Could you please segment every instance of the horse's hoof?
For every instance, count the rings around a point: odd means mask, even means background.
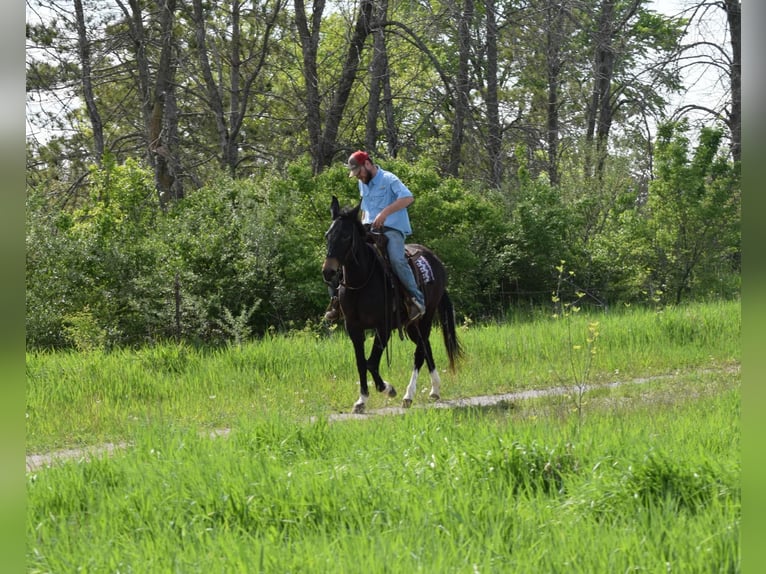
[[[362,403],[358,403],[360,404],[355,404],[352,411],[353,414],[363,414],[365,410],[365,405]]]
[[[410,408],[412,404],[412,400],[410,399],[403,399],[402,403],[402,407],[405,408]]]
[[[429,398],[434,401],[436,401],[440,400],[440,395],[438,394],[433,394],[433,393],[429,395]]]
[[[398,394],[395,389],[391,384],[384,380],[383,386],[378,388],[378,392],[385,393],[389,397],[394,397]]]

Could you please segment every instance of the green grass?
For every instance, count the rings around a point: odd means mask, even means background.
[[[518,409],[417,409],[402,417],[380,417],[336,423],[296,423],[278,415],[240,418],[227,438],[204,438],[193,428],[174,426],[144,428],[132,449],[87,464],[70,462],[28,476],[28,572],[350,572],[666,572],[736,572],[739,568],[739,388],[728,378],[712,374],[697,377],[701,391],[692,401],[686,393],[671,393],[660,402],[596,399],[589,405],[586,423],[580,426],[554,410],[547,415]]]
[[[350,409],[358,394],[357,376],[350,341],[342,329],[328,336],[308,331],[269,338],[222,350],[200,350],[184,345],[167,344],[146,349],[80,353],[28,353],[26,361],[27,378],[26,439],[28,453],[106,442],[131,442],[145,427],[173,423],[207,429],[226,427],[239,418],[259,418],[276,413],[296,421]],[[435,358],[442,375],[442,397],[446,399],[582,383],[601,383],[704,369],[725,369],[740,362],[740,308],[738,302],[720,302],[667,309],[661,312],[642,309],[624,309],[617,312],[573,315],[564,319],[540,318],[534,321],[463,328],[458,332],[466,354],[456,375],[445,371],[447,361],[439,330],[431,334]],[[382,364],[382,375],[403,394],[410,375],[414,345],[395,336],[390,345],[391,365]],[[415,404],[427,404],[430,386],[427,373],[422,372]],[[369,409],[399,403],[399,398],[390,401],[372,388]],[[599,334],[593,349],[588,349],[588,325],[597,322]]]
[[[571,393],[493,406],[451,409],[413,408],[405,415],[330,422],[329,413],[349,410],[358,393],[350,343],[343,332],[322,336],[307,332],[272,338],[225,350],[203,351],[176,345],[111,352],[27,354],[27,453],[112,441],[130,442],[130,447],[87,461],[65,461],[27,474],[27,571],[32,572],[302,572],[319,573],[666,572],[738,572],[740,568],[739,303],[711,303],[655,312],[629,309],[614,313],[465,328],[459,332],[467,353],[458,374],[442,374],[444,399],[565,385]],[[412,344],[394,340],[391,364],[382,371],[402,392],[409,377]],[[578,393],[578,385],[638,379],[642,382]],[[427,406],[428,378],[423,373],[416,405]],[[438,365],[447,365],[438,331],[433,338]],[[369,408],[386,405],[386,398],[373,393]],[[210,438],[208,429],[231,429],[225,437]],[[598,337],[588,326],[598,322]]]

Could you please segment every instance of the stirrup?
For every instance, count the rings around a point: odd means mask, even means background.
[[[323,317],[324,320],[330,323],[333,323],[339,320],[341,316],[341,313],[339,307],[339,302],[337,297],[333,297],[330,302],[326,311]]]

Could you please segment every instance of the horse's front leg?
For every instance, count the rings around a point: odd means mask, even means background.
[[[390,336],[390,331],[379,331],[376,332],[376,336],[370,356],[367,362],[367,368],[375,383],[376,389],[390,397],[395,397],[397,393],[394,387],[388,382],[383,380],[379,373],[379,367],[382,355],[384,351]]]
[[[360,395],[353,407],[353,413],[359,414],[364,412],[367,401],[369,397],[369,393],[367,379],[367,364],[364,347],[364,331],[355,329],[348,332],[353,344],[357,369],[359,377]]]

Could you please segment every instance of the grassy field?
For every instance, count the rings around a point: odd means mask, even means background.
[[[359,393],[351,343],[342,329],[329,335],[308,330],[218,350],[200,350],[184,345],[165,345],[136,350],[78,353],[28,353],[26,362],[27,382],[26,437],[28,453],[108,442],[129,441],[145,427],[170,423],[204,429],[227,427],[236,419],[269,417],[273,413],[298,421],[335,412],[348,412]],[[442,372],[442,397],[446,399],[586,383],[595,384],[672,373],[726,368],[740,364],[740,311],[739,302],[719,302],[654,312],[647,310],[630,310],[588,316],[580,314],[556,320],[546,316],[534,321],[460,328],[459,337],[466,351],[458,373]],[[391,343],[391,367],[382,362],[381,374],[403,394],[410,376],[414,344],[394,338]],[[446,370],[447,361],[439,330],[434,332],[431,340],[438,369]],[[428,404],[429,377],[424,371],[420,378],[416,404]],[[369,408],[399,404],[399,398],[389,399],[372,389]],[[597,323],[595,338],[590,326]]]
[[[113,441],[130,442],[131,448],[86,463],[66,462],[27,475],[27,560],[29,572],[616,572],[739,572],[740,475],[740,310],[737,302],[698,305],[656,312],[644,310],[463,328],[459,333],[467,354],[457,374],[442,374],[442,395],[445,399],[565,385],[570,394],[484,408],[442,409],[414,408],[405,415],[328,423],[329,413],[349,410],[358,393],[350,343],[341,331],[330,335],[306,331],[218,351],[201,351],[179,345],[132,351],[27,355],[27,453]],[[412,344],[396,340],[384,376],[402,393],[409,377]],[[584,385],[638,379],[649,378],[647,382],[579,393]],[[438,332],[432,337],[438,365],[447,365]],[[427,405],[428,380],[423,374],[416,405]],[[368,408],[399,403],[374,394]],[[201,430],[230,429],[226,437],[211,438]]]

